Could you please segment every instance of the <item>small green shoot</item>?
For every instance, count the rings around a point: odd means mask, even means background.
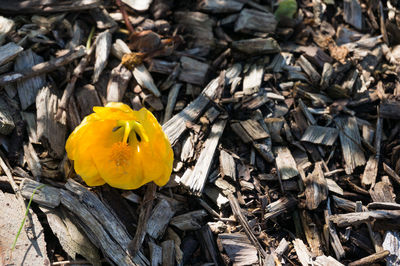
[[[91,41],[93,37],[95,30],[95,28],[94,25],[91,29],[88,39],[86,43],[86,50],[89,50],[91,46]]]
[[[31,196],[25,212],[25,214],[20,226],[18,232],[16,236],[13,244],[11,248],[11,251],[13,251],[16,245],[18,239],[23,227],[27,217],[33,197],[37,190],[38,190],[44,187],[46,185],[44,184],[41,185],[36,187],[33,192]]]

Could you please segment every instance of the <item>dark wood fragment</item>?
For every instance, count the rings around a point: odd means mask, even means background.
[[[348,264],[350,266],[351,266],[370,265],[383,259],[391,253],[387,250],[382,251],[363,258],[356,261],[354,261]]]

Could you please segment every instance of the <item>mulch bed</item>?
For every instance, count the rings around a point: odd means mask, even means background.
[[[400,185],[400,86],[400,14],[397,1],[324,0],[294,1],[231,0],[221,1],[124,0],[26,1],[0,1],[0,196],[2,217],[0,221],[0,260],[2,264],[59,265],[75,264],[150,265],[400,265],[400,206],[398,197]],[[151,183],[136,190],[123,191],[108,186],[88,187],[75,172],[65,153],[65,140],[94,106],[103,106],[108,102],[123,102],[137,110],[145,106],[155,115],[173,146],[175,161],[169,184],[160,189]],[[14,250],[10,250],[29,199],[35,190],[30,213]]]

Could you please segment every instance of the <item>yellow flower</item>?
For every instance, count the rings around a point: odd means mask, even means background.
[[[71,134],[66,143],[66,149],[69,159],[73,160],[75,170],[89,186],[98,186],[107,183],[113,187],[124,189],[135,189],[153,180],[157,185],[162,186],[168,182],[172,170],[173,156],[172,149],[167,137],[151,112],[144,108],[138,111],[133,111],[127,104],[111,102],[104,107],[93,107],[94,113],[85,117],[81,123]]]

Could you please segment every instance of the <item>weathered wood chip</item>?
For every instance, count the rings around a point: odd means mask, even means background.
[[[167,200],[163,199],[162,198],[154,208],[150,217],[148,220],[147,224],[147,228],[146,230],[148,234],[152,237],[156,239],[160,238],[164,233],[171,219],[175,213],[175,211],[171,206]]]
[[[335,120],[337,127],[339,130],[339,135],[341,143],[343,156],[345,163],[345,168],[346,174],[351,174],[357,166],[364,165],[366,162],[363,150],[361,148],[361,139],[359,131],[355,117],[346,116],[348,117],[337,117]]]
[[[77,254],[81,255],[94,265],[97,266],[101,265],[100,261],[100,257],[98,249],[93,245],[89,239],[85,234],[82,229],[76,225],[79,224],[73,216],[68,212],[64,208],[50,209],[44,207],[40,207],[40,208],[46,216],[48,222],[50,227],[54,234],[58,239],[62,247],[72,259],[76,259]]]
[[[360,4],[358,0],[346,0],[342,3],[344,4],[343,8],[344,14],[343,19],[349,24],[355,27],[356,29],[361,30],[362,28],[362,20],[363,22],[362,10]]]
[[[243,91],[245,95],[250,95],[254,93],[258,92],[262,82],[264,70],[263,66],[260,64],[253,64],[250,69],[246,74],[244,78],[243,85]]]
[[[234,160],[232,156],[224,150],[221,150],[220,153],[219,161],[220,163],[220,168],[222,177],[226,177],[225,176],[232,178],[235,182],[236,180],[236,165]]]
[[[6,64],[7,63],[13,60],[19,53],[23,51],[23,47],[20,46],[12,42],[10,42],[0,47],[0,65]]]
[[[199,85],[203,85],[206,80],[206,75],[208,71],[209,65],[207,64],[191,58],[190,57],[182,56],[180,59],[181,67],[181,71],[179,75],[179,80],[193,84]]]
[[[199,9],[206,12],[217,13],[229,13],[236,12],[241,10],[244,4],[243,2],[234,0],[200,0],[198,4]]]
[[[334,128],[317,126],[309,126],[302,136],[301,141],[311,142],[312,143],[317,144],[321,144],[331,146],[334,144],[339,134],[338,130]]]
[[[221,119],[212,126],[210,134],[207,140],[205,141],[203,150],[201,152],[197,162],[193,171],[190,176],[182,177],[181,182],[183,185],[189,188],[191,192],[197,193],[201,193],[205,185],[211,166],[214,155],[216,149],[220,139],[224,131],[227,120]]]
[[[250,242],[247,236],[243,233],[232,233],[230,234],[218,234],[218,237],[221,242],[222,246],[229,257],[231,261],[234,265],[246,265],[257,264],[258,262],[257,250]]]
[[[252,55],[269,54],[277,53],[281,50],[279,45],[277,41],[270,37],[268,38],[256,38],[252,39],[242,40],[233,41],[232,43],[232,47],[244,53]]]
[[[321,202],[327,198],[328,193],[328,189],[326,180],[322,171],[321,162],[317,162],[313,172],[307,176],[306,180],[302,180],[305,186],[306,203],[308,210],[313,210],[317,208]]]
[[[21,103],[21,107],[24,111],[26,109],[35,102],[38,91],[45,85],[46,79],[46,75],[38,75],[40,76],[33,77],[22,81],[18,81],[17,84],[18,95]],[[24,70],[28,69],[37,64],[43,62],[43,58],[35,53],[30,49],[20,52],[14,64],[14,71],[18,72]]]
[[[37,189],[33,196],[32,200],[40,205],[52,208],[57,207],[60,203],[60,194],[59,190],[49,185],[46,185],[40,189]],[[35,189],[43,184],[38,182],[31,179],[26,178],[21,182],[20,187],[21,195],[26,199],[30,199]]]
[[[296,163],[289,149],[285,146],[278,146],[273,149],[275,154],[277,155],[275,157],[276,161],[277,169],[280,173],[281,179],[283,180],[287,180],[298,175],[299,174]]]
[[[92,79],[94,84],[95,83],[97,82],[100,76],[100,75],[106,66],[108,62],[108,58],[111,48],[112,36],[109,30],[106,30],[98,35],[96,39],[96,52],[93,77]]]
[[[170,222],[170,224],[174,226],[183,231],[187,231],[198,230],[202,227],[202,222],[205,217],[209,215],[208,214],[205,210],[201,209],[203,210],[192,211],[178,216],[173,217]]]
[[[55,158],[63,158],[65,154],[66,129],[66,125],[59,122],[54,119],[55,118],[60,100],[58,96],[54,92],[51,88],[46,86],[41,89],[38,93],[36,98],[37,120],[37,137],[42,143],[49,151],[51,156]]]
[[[210,102],[210,100],[214,100],[218,96],[220,92],[224,87],[225,83],[225,79],[224,75],[220,75],[220,76],[211,81],[197,98],[183,109],[183,110],[174,116],[168,121],[163,125],[163,130],[168,137],[171,144],[175,145],[179,138],[185,131],[187,129],[186,124],[188,122],[192,122],[198,118],[206,107]]]
[[[264,12],[252,9],[245,8],[240,12],[238,20],[236,22],[234,30],[237,32],[250,33],[259,32],[270,33],[274,33],[277,25],[277,22],[274,15],[269,12]]]

